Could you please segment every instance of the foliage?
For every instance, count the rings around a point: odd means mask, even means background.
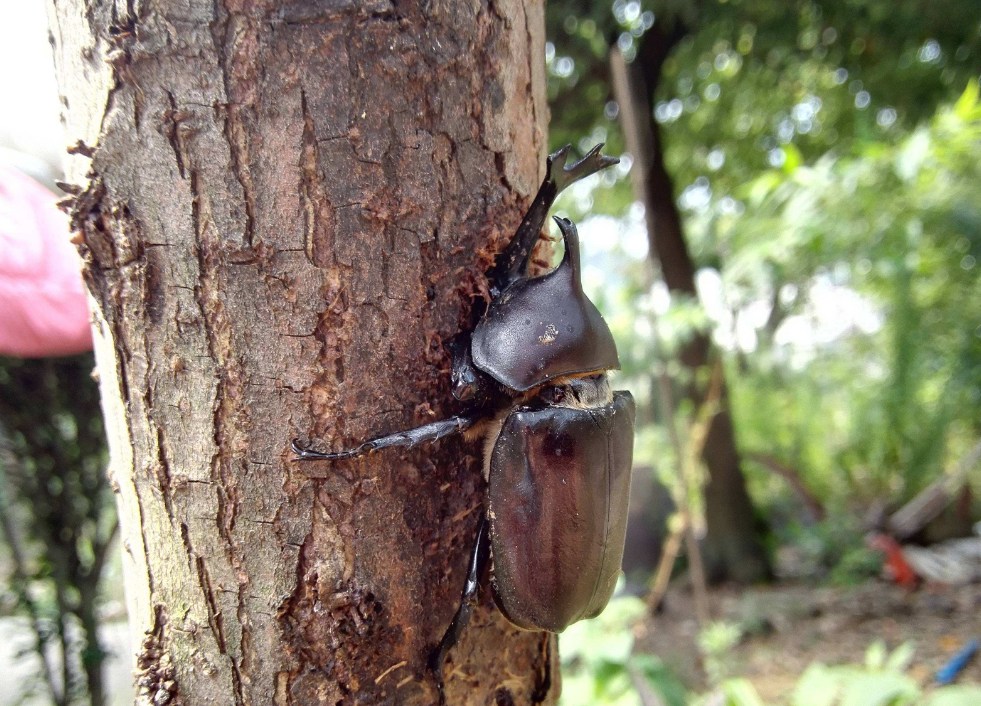
[[[800,273],[790,278],[797,290],[831,288],[850,294],[867,315],[834,339],[818,345],[799,360],[776,361],[790,347],[777,345],[756,355],[753,367],[733,394],[738,414],[754,423],[744,424],[744,446],[774,445],[809,469],[809,482],[828,494],[834,485],[855,497],[909,497],[963,452],[981,432],[976,410],[981,398],[981,335],[964,321],[981,321],[981,282],[974,267],[981,256],[981,207],[976,194],[981,172],[981,114],[977,83],[972,81],[954,106],[942,108],[933,119],[900,141],[868,143],[857,156],[767,173],[744,187],[754,219],[742,219],[718,231],[736,252],[721,277],[744,292],[755,287],[745,275],[767,262],[786,273],[797,267]],[[815,304],[801,302],[787,318],[806,317]],[[762,229],[775,235],[763,242],[759,236]]]
[[[882,574],[883,554],[866,546],[866,532],[861,519],[853,514],[835,512],[820,522],[803,523],[793,518],[786,522],[775,522],[775,538],[780,546],[781,558],[778,564],[783,578],[825,581],[841,586],[855,585]]]
[[[632,706],[655,702],[641,697],[641,692],[653,693],[667,706],[767,706],[749,680],[741,677],[725,678],[731,651],[741,639],[741,628],[731,623],[713,623],[700,633],[698,640],[703,657],[720,671],[710,674],[710,682],[719,680],[718,686],[701,696],[689,692],[674,674],[655,656],[635,653],[631,630],[644,614],[644,604],[636,598],[624,597],[614,600],[599,618],[575,624],[559,637],[563,666],[563,689],[560,705]],[[905,642],[890,653],[883,642],[874,642],[866,652],[864,663],[833,666],[817,663],[811,664],[800,677],[788,698],[788,706],[971,706],[981,702],[981,686],[951,686],[925,690],[906,671],[914,657],[914,645]]]
[[[920,122],[956,87],[981,70],[981,14],[972,0],[947,0],[926,4],[917,0],[613,0],[555,0],[548,5],[549,98],[553,106],[552,143],[576,142],[590,131],[609,136],[612,149],[621,148],[607,67],[609,49],[616,44],[630,60],[641,42],[650,38],[678,44],[664,68],[657,96],[657,116],[666,131],[669,168],[680,191],[703,176],[715,192],[724,193],[769,167],[774,150],[793,145],[782,158],[808,161],[832,148]]]
[[[703,657],[705,671],[710,683],[717,683],[727,678],[730,668],[728,656],[732,649],[738,645],[742,637],[742,630],[739,625],[723,621],[717,621],[708,625],[699,633],[697,641],[699,650]]]
[[[588,279],[620,345],[624,381],[637,396],[640,418],[637,457],[644,462],[664,461],[665,433],[650,426],[656,402],[649,390],[658,350],[674,352],[696,331],[711,330],[724,352],[734,424],[742,450],[769,454],[795,470],[811,493],[844,512],[883,498],[895,504],[908,498],[959,457],[981,432],[972,411],[980,400],[981,336],[969,322],[979,320],[976,263],[981,256],[976,85],[971,79],[981,70],[981,5],[964,0],[930,3],[885,0],[767,1],[578,2],[549,3],[549,73],[553,145],[584,136],[582,147],[605,137],[614,153],[623,147],[609,85],[608,52],[616,42],[629,58],[644,41],[676,42],[663,69],[654,106],[690,247],[699,265],[699,304],[671,296],[659,285],[646,288],[646,237],[624,171],[560,202],[575,216],[588,209],[613,215],[583,223]],[[771,506],[787,495],[785,481],[755,465],[748,465],[753,497]],[[856,569],[871,557],[858,553],[848,559]]]
[[[913,647],[908,643],[901,645],[890,654],[882,642],[869,646],[864,665],[829,666],[818,663],[812,664],[801,676],[790,698],[790,706],[969,706],[981,701],[981,688],[969,686],[944,687],[925,692],[905,671],[913,657]],[[697,703],[701,705],[710,703],[722,706],[767,706],[749,682],[742,679],[726,683],[716,692],[705,697]]]
[[[680,681],[660,660],[651,655],[635,654],[632,628],[647,612],[642,600],[632,597],[621,597],[613,599],[598,618],[573,624],[560,637],[563,687],[560,706],[639,706],[641,702],[637,688],[653,689],[666,706],[682,706],[686,703],[687,693]]]
[[[637,459],[663,471],[675,462],[664,428],[653,424],[656,399],[649,383],[663,353],[675,351],[697,331],[710,330],[724,352],[732,413],[742,450],[771,456],[792,470],[829,511],[829,520],[806,528],[796,521],[784,478],[750,464],[753,498],[765,500],[770,516],[783,512],[780,536],[833,583],[851,584],[878,572],[882,558],[865,547],[859,511],[884,500],[893,505],[908,498],[960,457],[981,435],[977,409],[981,400],[981,283],[976,266],[981,257],[981,110],[976,79],[981,68],[981,6],[972,0],[718,0],[606,1],[550,1],[548,62],[552,146],[579,141],[580,151],[603,139],[615,154],[624,148],[610,83],[609,52],[616,44],[629,62],[645,42],[669,43],[673,48],[662,68],[652,106],[698,273],[700,302],[682,301],[659,284],[649,287],[645,222],[622,171],[559,202],[575,217],[600,212],[582,225],[587,285],[617,336],[623,368],[619,384],[631,387],[638,401]],[[981,702],[975,686],[925,690],[905,673],[909,647],[890,654],[876,644],[863,665],[814,665],[800,678],[792,706],[879,704],[934,706]],[[603,634],[562,637],[574,703],[639,703],[630,666],[636,660],[626,622]],[[703,656],[718,680],[731,670],[726,648],[740,638],[736,626],[714,625],[700,636]],[[747,680],[734,679],[692,703],[763,706],[762,700]]]
[[[117,526],[113,499],[106,473],[107,454],[97,387],[91,376],[93,365],[91,354],[71,358],[35,360],[0,359],[0,466],[2,538],[12,567],[4,602],[28,618],[37,635],[36,650],[43,668],[45,686],[56,704],[102,703],[101,666],[105,656],[96,636],[99,579]],[[61,671],[56,680],[44,655],[48,643],[57,644]]]

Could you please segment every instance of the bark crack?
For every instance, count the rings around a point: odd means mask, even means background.
[[[198,277],[195,294],[207,340],[209,355],[216,368],[212,424],[214,448],[211,459],[210,473],[215,485],[217,504],[217,528],[240,586],[247,585],[249,580],[241,560],[242,552],[235,534],[235,525],[239,503],[238,474],[231,469],[236,448],[246,448],[248,443],[238,428],[238,419],[242,409],[242,391],[244,376],[241,364],[233,361],[230,325],[227,320],[221,294],[220,248],[209,200],[202,188],[200,172],[193,165],[189,168],[192,197],[192,217],[197,235]],[[210,581],[201,558],[197,557],[198,571],[208,582],[201,582],[212,610],[216,628],[221,638],[220,651],[229,658],[236,689],[236,706],[245,704],[242,686],[241,663],[226,650],[223,626],[224,616],[217,610],[214,597],[210,592]],[[244,605],[240,605],[238,613],[243,644],[250,645],[249,624]],[[244,652],[238,659],[247,662]]]
[[[166,127],[166,134],[170,145],[174,153],[178,170],[182,179],[187,179],[185,165],[184,150],[179,133],[179,128],[180,120],[182,116],[178,109],[174,96],[171,91],[165,91],[170,105],[170,110],[164,112],[164,123]]]
[[[337,263],[333,260],[335,229],[335,219],[334,210],[327,196],[320,173],[320,156],[314,121],[308,106],[305,92],[301,87],[300,92],[303,121],[303,141],[301,153],[299,194],[305,221],[304,250],[309,261],[316,266],[321,267],[325,266],[323,253],[331,255],[330,266]]]
[[[243,113],[255,110],[251,100],[256,76],[259,72],[259,34],[252,19],[243,13],[233,11],[224,0],[214,0],[212,35],[225,92],[226,104],[216,107],[217,114],[223,119],[224,133],[230,156],[232,169],[241,188],[245,212],[244,245],[249,248],[255,247],[255,193],[251,173],[251,158],[248,133]]]

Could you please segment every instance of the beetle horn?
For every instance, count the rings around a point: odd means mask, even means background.
[[[557,194],[573,183],[597,172],[619,163],[619,158],[603,155],[599,153],[606,143],[600,142],[593,147],[584,157],[570,166],[566,166],[567,158],[572,145],[567,145],[549,156],[547,162],[548,176],[555,184]]]
[[[571,267],[573,271],[575,284],[580,285],[580,243],[577,229],[574,223],[570,220],[557,216],[553,216],[553,220],[555,221],[563,236],[565,251],[562,264]]]

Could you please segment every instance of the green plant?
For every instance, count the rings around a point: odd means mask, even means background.
[[[596,620],[577,623],[560,636],[563,688],[560,706],[638,706],[660,702],[667,706],[778,706],[765,703],[747,678],[721,678],[710,692],[698,695],[688,692],[678,678],[655,656],[635,653],[632,629],[644,615],[644,606],[638,598],[624,597],[613,600],[606,611]],[[793,690],[779,706],[976,706],[981,703],[981,685],[959,685],[936,688],[923,688],[906,672],[914,657],[913,643],[905,643],[890,652],[882,641],[870,645],[861,664],[829,665],[814,662],[800,676]],[[709,661],[716,661],[717,677],[732,669],[727,661],[741,637],[741,629],[732,623],[716,622],[701,632],[697,640],[709,670]]]
[[[775,523],[774,539],[777,544],[783,548],[780,568],[786,575],[811,581],[822,581],[829,580],[832,584],[844,586],[854,585],[880,574],[883,560],[882,554],[865,547],[865,531],[860,517],[836,510],[824,520],[811,524],[803,524],[793,519],[784,523]]]
[[[865,547],[857,547],[847,550],[838,562],[832,569],[830,575],[831,582],[837,585],[845,586],[856,585],[881,574],[883,565],[883,556],[881,552]]]
[[[731,652],[739,643],[743,635],[742,628],[738,624],[722,621],[717,621],[710,624],[701,631],[698,636],[698,647],[703,657],[705,670],[710,683],[717,683],[726,679],[732,669],[731,658]]]
[[[100,581],[118,527],[112,491],[105,471],[108,459],[97,386],[91,375],[94,362],[90,354],[58,359],[24,360],[0,357],[0,541],[11,558],[12,570],[5,586],[13,609],[27,618],[36,638],[34,648],[43,671],[37,685],[16,685],[25,691],[44,692],[58,706],[81,704],[100,706],[107,700],[101,672],[106,653],[98,641]],[[58,655],[58,660],[45,661],[53,653]]]
[[[981,686],[952,686],[926,691],[911,677],[904,673],[912,659],[914,650],[910,643],[904,643],[889,654],[884,643],[876,642],[869,647],[866,653],[864,664],[833,666],[814,663],[801,675],[789,700],[789,706],[975,706],[981,702]],[[767,706],[747,679],[734,679],[725,682],[712,692],[695,700],[697,706]]]
[[[686,690],[680,680],[656,656],[634,653],[633,627],[646,616],[646,607],[641,599],[625,596],[613,599],[602,614],[595,619],[574,624],[560,636],[563,688],[559,706],[639,706],[642,702],[639,691],[653,690],[665,706],[684,706],[686,702]]]

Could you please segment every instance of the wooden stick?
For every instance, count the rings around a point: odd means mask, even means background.
[[[952,497],[964,484],[968,473],[976,467],[981,459],[981,440],[958,462],[952,472],[941,477],[918,494],[889,518],[888,527],[890,534],[900,540],[908,539],[941,513],[950,502]]]
[[[664,597],[667,590],[672,570],[681,547],[681,542],[685,529],[683,520],[676,530],[672,532],[663,546],[663,550],[651,589],[646,599],[647,605],[651,615],[655,613]]]

